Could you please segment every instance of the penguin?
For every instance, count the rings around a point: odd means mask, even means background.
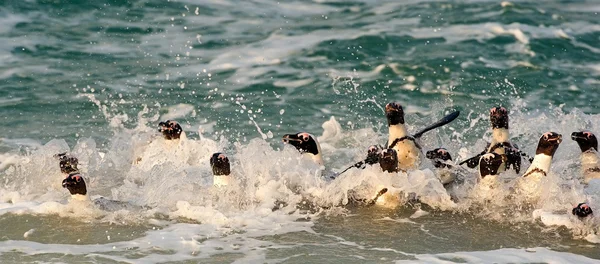
[[[506,155],[506,159],[500,167],[498,172],[500,172],[512,167],[516,173],[520,173],[521,163],[521,157],[517,148],[511,144],[509,137],[509,123],[508,110],[503,107],[496,107],[491,109],[490,110],[490,121],[492,128],[492,141],[487,151],[489,153],[493,152],[502,155]]]
[[[398,164],[398,168],[401,170],[417,169],[420,163],[421,149],[414,137],[408,134],[405,124],[403,107],[397,103],[393,102],[387,104],[385,107],[385,113],[388,124],[389,131],[388,144],[385,148],[391,148],[395,150],[397,154]]]
[[[502,163],[498,164],[498,168],[490,168],[489,166],[496,163],[487,163],[488,168],[485,169],[486,173],[491,170],[495,171],[496,175],[510,168],[512,168],[517,174],[520,173],[521,167],[521,154],[516,145],[514,145],[510,142],[509,129],[509,123],[508,110],[503,107],[499,106],[490,109],[490,121],[492,129],[492,140],[483,152],[473,158],[467,160],[460,163],[460,164],[467,163],[467,167],[474,168],[478,166],[482,156],[487,153],[494,153],[505,156]],[[487,156],[491,158],[493,156]]]
[[[584,218],[593,214],[593,211],[591,207],[586,203],[579,203],[577,206],[572,209],[572,214],[577,216],[581,218]]]
[[[441,183],[446,186],[452,183],[457,179],[457,175],[455,171],[453,165],[449,164],[452,160],[450,153],[444,148],[437,148],[426,152],[426,158],[431,160],[433,164],[437,171],[436,175],[437,175]]]
[[[539,182],[546,177],[550,170],[553,157],[559,146],[562,141],[562,135],[554,132],[546,132],[541,136],[536,150],[536,154],[530,166],[524,174],[518,179],[517,183],[518,191],[528,197],[537,197],[540,193]]]
[[[484,178],[492,176],[493,177],[499,174],[500,169],[502,164],[506,162],[506,157],[507,156],[492,152],[482,155],[479,162],[479,173],[480,179],[484,179]]]
[[[600,179],[600,158],[598,155],[598,141],[596,137],[592,132],[588,131],[582,131],[578,132],[573,132],[571,135],[571,139],[577,142],[582,152],[580,156],[582,168],[582,173],[584,177],[584,183],[587,184],[593,179]]]
[[[479,177],[477,179],[477,192],[480,192],[481,195],[486,196],[494,189],[498,188],[498,176],[501,165],[506,162],[506,156],[491,152],[482,155],[479,159],[479,165],[478,169],[479,173]]]
[[[300,132],[295,134],[285,134],[282,139],[285,144],[289,144],[293,146],[301,153],[306,156],[310,157],[316,164],[320,166],[325,166],[322,158],[321,149],[320,145],[317,139],[312,134],[305,132]]]
[[[139,206],[133,205],[127,202],[112,200],[101,197],[94,199],[93,201],[89,198],[86,183],[84,178],[79,172],[75,172],[69,174],[62,182],[62,187],[65,188],[70,192],[72,200],[86,203],[89,202],[94,204],[100,209],[104,211],[108,211],[112,212],[124,209],[131,210],[150,209],[144,206]]]
[[[87,189],[85,181],[83,177],[77,172],[73,172],[68,175],[62,182],[62,187],[67,189],[71,194],[72,198],[75,200],[88,200],[87,193]]]
[[[212,169],[213,175],[213,185],[218,187],[230,185],[232,179],[230,175],[231,172],[229,159],[225,154],[217,152],[212,155],[210,159],[210,164]]]
[[[181,127],[178,123],[178,122],[171,120],[167,120],[163,122],[161,122],[157,125],[159,125],[158,131],[162,133],[163,137],[167,140],[171,140],[180,139],[182,132],[183,134],[183,130]]]

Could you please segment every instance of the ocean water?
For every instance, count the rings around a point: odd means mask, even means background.
[[[599,263],[600,221],[595,216],[582,220],[570,215],[571,208],[584,200],[600,209],[599,185],[582,186],[578,146],[569,137],[570,133],[584,128],[600,134],[600,46],[600,1],[427,1],[349,1],[325,0],[303,1],[152,0],[144,1],[9,0],[0,2],[0,119],[5,125],[0,135],[0,263],[572,263]],[[493,191],[480,191],[475,171],[465,167],[461,172],[468,180],[455,190],[458,199],[452,199],[436,178],[435,168],[425,159],[418,170],[390,175],[373,166],[350,170],[334,181],[323,178],[321,169],[281,142],[282,134],[306,131],[317,136],[322,147],[326,173],[337,172],[363,158],[369,145],[384,143],[388,136],[383,107],[394,100],[404,106],[409,130],[415,132],[454,110],[462,111],[458,120],[424,135],[420,142],[425,150],[446,146],[456,162],[480,152],[491,138],[487,111],[500,104],[510,110],[511,140],[532,156],[540,135],[551,130],[564,136],[543,186],[544,193],[534,204],[513,196],[511,186],[519,176],[508,171],[500,176],[508,182]],[[77,156],[91,196],[128,202],[129,206],[107,212],[86,201],[74,201],[61,185],[63,176],[53,155],[65,151]],[[216,151],[226,152],[232,161],[234,185],[214,189],[208,158]],[[385,186],[398,195],[416,193],[421,204],[387,197],[373,206],[347,206],[349,192],[368,198]],[[186,136],[177,142],[164,141],[156,130],[158,122],[173,118],[182,124]]]

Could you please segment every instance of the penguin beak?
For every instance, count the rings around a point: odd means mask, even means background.
[[[285,134],[282,138],[283,143],[289,144],[293,144],[290,142],[301,142],[302,140],[298,138],[296,134]]]
[[[294,146],[296,149],[300,150],[302,149],[300,149],[303,143],[302,139],[297,136],[299,135],[295,134],[285,134],[282,139],[284,145],[287,144]]]
[[[562,141],[562,135],[560,134],[558,134],[558,136],[556,140],[559,145]]]
[[[166,131],[164,130],[168,130],[168,124],[165,122],[161,122],[157,125],[159,125],[158,131],[161,132]]]
[[[427,151],[426,154],[426,158],[429,159],[434,159],[435,157],[436,151],[434,150],[429,150],[431,151]]]
[[[586,139],[586,138],[583,133],[584,132],[573,132],[571,135],[571,139],[575,141],[578,141],[580,139]]]
[[[399,105],[395,103],[388,103],[385,107],[385,111],[386,113],[393,112],[397,112],[401,109],[399,109]]]
[[[493,128],[507,128],[508,126],[508,113],[506,109],[502,107],[495,107],[490,110],[490,119]]]

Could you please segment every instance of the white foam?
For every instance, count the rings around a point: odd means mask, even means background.
[[[479,193],[485,182],[476,183],[474,171],[460,171],[466,183],[452,190],[453,200],[426,161],[422,169],[396,173],[383,173],[378,164],[363,169],[351,169],[333,181],[325,178],[321,168],[289,146],[275,149],[264,139],[256,138],[243,142],[230,143],[224,136],[217,141],[209,138],[189,138],[185,135],[179,140],[164,140],[154,127],[146,126],[159,120],[158,114],[145,109],[137,116],[141,123],[135,128],[127,129],[115,121],[115,135],[109,145],[98,147],[93,139],[82,138],[71,149],[64,140],[54,140],[30,150],[24,155],[3,155],[1,161],[7,164],[2,172],[6,180],[0,187],[0,213],[57,215],[92,222],[157,224],[157,214],[167,230],[162,233],[172,245],[160,245],[163,249],[177,252],[164,260],[181,260],[214,254],[233,239],[243,238],[248,242],[241,246],[248,258],[262,258],[264,254],[253,255],[249,248],[267,244],[252,237],[301,231],[314,232],[311,227],[320,214],[307,214],[299,209],[313,203],[317,212],[323,212],[322,207],[334,207],[326,213],[340,214],[340,205],[351,203],[351,198],[370,199],[384,187],[389,190],[374,207],[397,207],[415,199],[437,210],[468,211],[474,206],[485,204],[476,214],[498,221],[533,221],[541,220],[542,224],[566,226],[581,239],[596,241],[597,220],[583,221],[567,214],[574,204],[588,200],[593,209],[598,204],[596,194],[600,185],[591,182],[586,191],[579,182],[579,169],[571,164],[579,158],[577,145],[565,141],[559,148],[547,177],[542,186],[545,192],[532,206],[540,211],[515,211],[527,201],[512,190],[519,175],[505,171],[491,187]],[[593,131],[600,131],[599,116],[555,109],[541,114],[511,111],[511,138],[525,153],[532,153],[541,134],[551,129],[564,135],[575,127],[584,127]],[[324,133],[319,137],[328,170],[342,168],[365,157],[367,146],[385,141],[386,132],[377,132],[370,128],[346,131],[334,117],[323,124]],[[80,169],[87,182],[90,196],[100,195],[151,209],[137,210],[127,208],[107,213],[84,201],[69,200],[67,191],[59,185],[64,177],[59,171],[58,162],[54,155],[66,151],[75,154],[80,160]],[[473,113],[470,125],[460,131],[451,131],[452,135],[435,134],[451,145],[444,146],[452,153],[460,153],[464,156],[486,146],[483,138],[473,142],[460,136],[471,132],[478,125],[488,126],[486,118]],[[232,183],[218,188],[213,187],[209,157],[216,151],[227,153],[232,163]],[[164,240],[151,231],[147,238],[98,246],[83,246],[72,250],[83,252],[102,252],[150,242],[154,244]],[[64,249],[20,241],[14,244],[0,242],[0,251],[12,249],[18,244],[23,253],[39,249],[60,253]],[[108,120],[123,120],[121,114],[112,112],[100,102],[91,97]],[[410,217],[416,222],[429,212],[419,209]],[[426,148],[441,143],[435,140],[422,142]],[[194,235],[212,237],[202,242]],[[402,219],[384,219],[388,221],[407,222]],[[183,221],[195,224],[172,224]],[[311,221],[296,221],[307,218]],[[489,139],[489,133],[482,137]]]
[[[404,263],[449,263],[449,260],[454,260],[451,262],[470,263],[597,263],[598,261],[590,258],[570,253],[559,252],[543,248],[532,248],[528,249],[502,249],[489,251],[467,252],[462,252],[438,254],[421,254],[413,256],[418,260],[399,260],[395,262],[399,264]]]
[[[28,231],[24,233],[23,237],[26,238],[27,238],[32,235],[35,231],[35,229],[32,229],[28,230]]]

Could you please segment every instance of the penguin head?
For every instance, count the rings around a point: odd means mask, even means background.
[[[282,139],[285,144],[289,144],[293,146],[300,152],[304,154],[309,154],[315,162],[320,165],[324,165],[321,157],[321,149],[319,144],[316,138],[312,134],[305,132],[300,132],[295,134],[285,134]]]
[[[57,158],[58,156],[60,169],[62,173],[68,174],[79,171],[78,170],[77,166],[78,164],[78,160],[76,157],[68,155],[65,153],[61,153],[56,155]]]
[[[580,217],[586,217],[589,215],[593,214],[593,212],[591,208],[588,204],[584,203],[581,203],[572,209],[572,214],[577,216]]]
[[[431,150],[426,152],[426,157],[431,160],[436,168],[447,168],[452,167],[448,164],[445,163],[448,161],[452,161],[451,155],[449,153],[445,148],[437,148],[433,150]]]
[[[159,125],[158,131],[162,133],[165,139],[170,140],[175,139],[179,139],[183,131],[180,125],[175,121],[171,120],[166,120],[168,121],[160,122]]]
[[[598,141],[596,137],[592,132],[588,131],[582,131],[580,132],[573,132],[571,135],[571,139],[577,142],[582,152],[585,152],[591,149],[598,151]]]
[[[385,112],[388,123],[388,126],[400,124],[404,124],[404,114],[403,107],[399,104],[395,102],[390,102],[392,103],[388,103],[385,107]]]
[[[536,151],[536,155],[539,154],[544,154],[549,156],[553,156],[562,141],[562,135],[554,132],[545,132],[541,137],[538,144]]]
[[[491,152],[493,153],[488,153],[481,156],[479,163],[479,169],[480,177],[483,178],[486,176],[493,175],[497,175],[502,164],[502,163],[506,161],[506,156],[495,153]]]
[[[300,132],[295,134],[285,134],[282,139],[284,143],[289,144],[295,147],[299,151],[303,153],[310,153],[314,155],[319,155],[319,147],[317,141],[314,136],[306,132]]]
[[[369,147],[367,154],[367,158],[365,159],[365,163],[371,165],[379,162],[379,157],[381,150],[378,146],[374,145],[373,145]]]
[[[500,128],[508,129],[509,125],[508,111],[506,108],[502,107],[498,106],[500,107],[495,107],[491,109],[490,110],[490,121],[493,129]]]
[[[68,176],[62,181],[62,186],[63,188],[67,188],[71,194],[72,195],[86,195],[87,193],[86,184],[83,178],[80,174],[76,173],[73,173]]]
[[[394,149],[390,148],[381,151],[379,158],[379,163],[381,167],[384,172],[398,172],[398,162],[397,153]]]
[[[215,153],[211,156],[210,161],[210,163],[213,173],[214,176],[225,176],[229,175],[231,171],[230,168],[230,163],[228,158],[225,154],[221,153]]]

